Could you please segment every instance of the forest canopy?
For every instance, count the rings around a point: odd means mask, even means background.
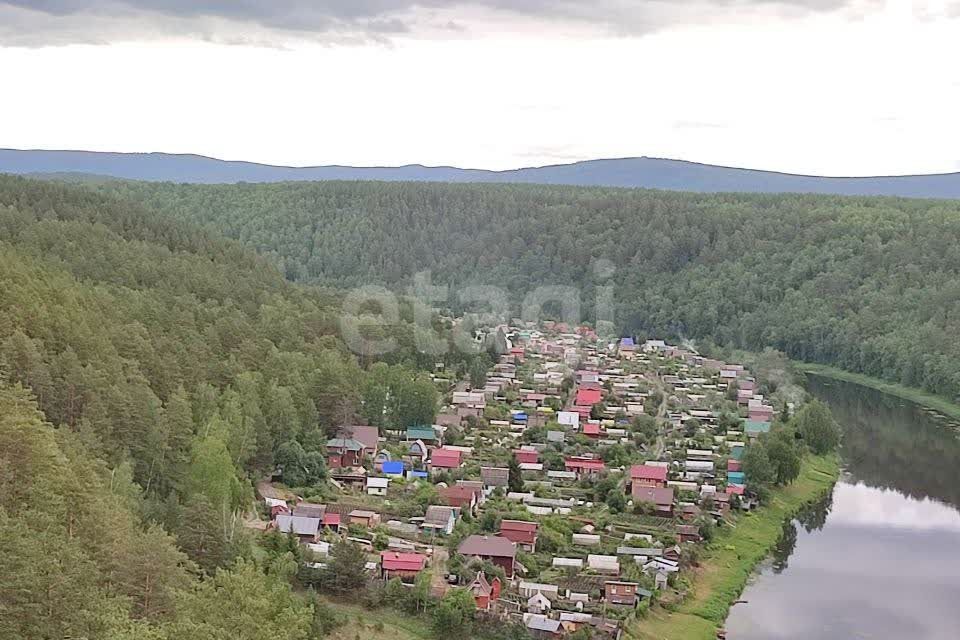
[[[960,215],[958,202],[831,196],[714,194],[525,185],[472,185],[338,182],[203,186],[110,181],[95,187],[243,242],[274,262],[289,280],[345,287],[379,283],[398,290],[408,285],[416,272],[430,271],[433,283],[450,285],[454,292],[468,284],[493,284],[510,290],[516,302],[540,285],[568,285],[578,290],[584,315],[589,319],[600,286],[613,286],[616,331],[662,337],[689,338],[752,350],[773,347],[796,359],[829,364],[956,398],[960,393]]]

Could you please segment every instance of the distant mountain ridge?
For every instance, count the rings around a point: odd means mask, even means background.
[[[458,182],[479,183],[525,183],[660,189],[697,192],[794,193],[960,199],[960,173],[865,177],[821,177],[702,164],[686,161],[645,157],[592,160],[566,164],[498,171],[415,165],[392,167],[355,167],[335,165],[310,167],[287,167],[240,161],[226,161],[203,156],[160,153],[123,153],[0,149],[0,173],[29,174],[83,174],[135,180],[181,182],[209,184],[222,183],[345,180]]]

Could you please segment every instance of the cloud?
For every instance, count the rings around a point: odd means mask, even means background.
[[[0,0],[0,46],[35,46],[183,37],[222,42],[265,42],[299,38],[324,41],[382,39],[401,34],[454,34],[474,29],[473,21],[487,29],[518,22],[536,25],[566,23],[622,34],[646,33],[679,24],[693,24],[747,18],[756,14],[797,15],[876,5],[883,0],[594,0],[324,0]]]

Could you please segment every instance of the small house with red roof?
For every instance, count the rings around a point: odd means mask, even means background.
[[[342,518],[341,514],[333,512],[326,512],[322,517],[321,523],[322,527],[331,529],[332,531],[339,532],[342,522]]]
[[[429,464],[431,471],[442,471],[456,469],[463,465],[463,455],[461,451],[455,449],[437,448],[432,451]]]
[[[582,427],[582,433],[588,437],[595,439],[599,438],[601,434],[601,425],[599,421],[590,420],[584,423]]]
[[[488,581],[483,572],[478,572],[477,576],[468,588],[474,596],[477,610],[488,611],[493,603],[498,600],[502,589],[501,580],[495,576],[492,581]]]
[[[472,487],[457,485],[456,486],[444,487],[440,488],[438,492],[440,499],[445,505],[458,508],[462,511],[473,513],[479,503],[478,490]]]
[[[427,562],[427,557],[417,553],[402,553],[391,551],[383,551],[381,554],[381,577],[385,580],[389,580],[395,578],[399,578],[403,581],[408,582],[413,582],[426,566]]]
[[[522,449],[514,451],[514,455],[518,463],[523,464],[535,464],[539,462],[539,452],[535,450],[524,450]]]
[[[590,407],[601,402],[602,396],[602,390],[598,388],[586,388],[582,386],[577,390],[575,405],[580,406],[586,406]]]
[[[565,459],[565,471],[576,473],[578,478],[589,477],[594,477],[604,473],[606,469],[604,461],[598,458],[593,458],[582,456],[570,456]]]
[[[538,523],[505,519],[501,521],[499,535],[512,541],[518,545],[521,549],[531,553],[535,552],[536,545],[538,537]]]
[[[666,487],[668,470],[666,467],[644,464],[641,465],[632,465],[630,472],[631,484],[634,486],[659,487]]]

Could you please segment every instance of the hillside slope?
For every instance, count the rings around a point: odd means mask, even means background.
[[[351,167],[343,166],[287,167],[215,159],[201,156],[156,153],[142,154],[0,149],[0,172],[20,174],[52,174],[71,173],[90,174],[135,180],[210,183],[347,180],[526,183],[645,188],[698,192],[807,193],[846,195],[874,195],[931,198],[960,198],[960,173],[910,176],[847,178],[807,176],[709,165],[683,161],[643,157],[593,160],[568,164],[500,171],[410,165],[398,167]]]
[[[193,186],[129,182],[98,187],[183,220],[196,222],[250,245],[276,262],[290,279],[345,286],[375,283],[404,288],[416,272],[430,271],[435,283],[453,285],[449,305],[456,307],[462,284],[494,284],[512,292],[515,313],[523,296],[542,284],[576,286],[586,318],[591,314],[598,284],[615,287],[618,329],[701,339],[751,349],[776,347],[801,360],[822,362],[955,397],[960,387],[960,269],[960,202],[784,195],[704,195],[667,192],[521,185],[473,185],[354,183],[294,183],[267,185]],[[596,280],[594,266],[597,259],[610,261],[614,275]]]

